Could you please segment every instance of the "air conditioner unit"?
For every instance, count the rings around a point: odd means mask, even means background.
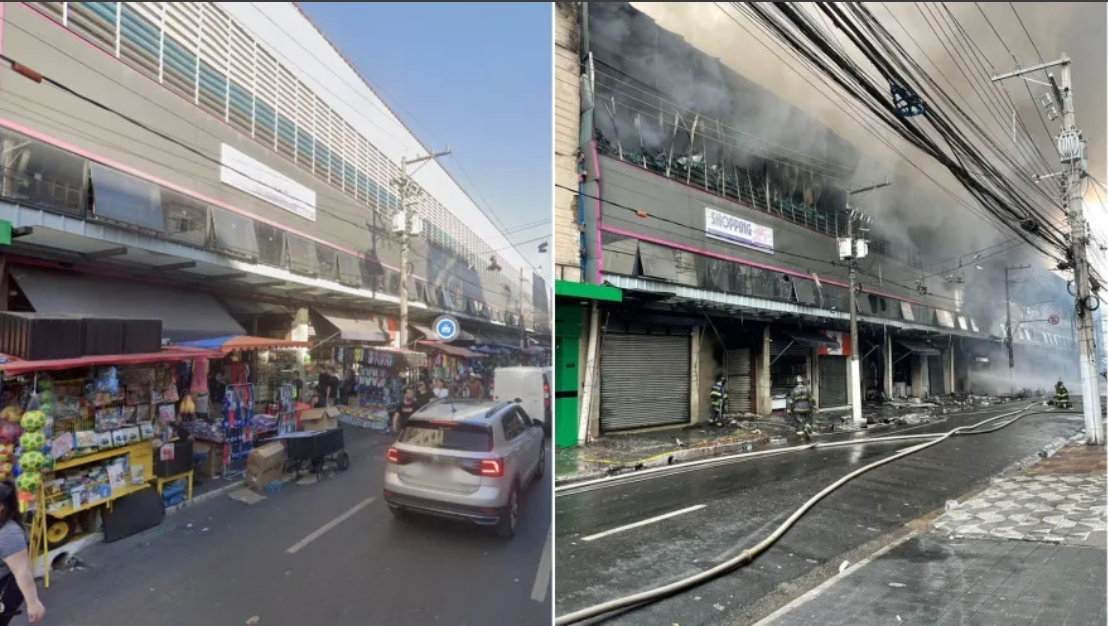
[[[403,212],[398,212],[392,217],[391,226],[391,232],[396,235],[402,234],[405,230],[405,216]]]

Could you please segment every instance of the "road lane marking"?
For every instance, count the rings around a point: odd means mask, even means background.
[[[582,541],[591,541],[617,533],[646,525],[698,510],[707,507],[703,504],[700,504],[637,522],[605,531],[597,534],[582,538]]]
[[[375,501],[375,497],[371,497],[361,502],[324,525],[291,547],[287,551],[288,554],[294,554],[303,548],[363,509]]]
[[[548,532],[548,536],[545,544],[536,575],[531,595],[531,599],[537,602],[541,603],[545,601],[552,572],[552,566],[551,562],[552,554],[552,527]]]

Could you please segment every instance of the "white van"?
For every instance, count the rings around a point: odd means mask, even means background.
[[[542,424],[545,435],[550,436],[552,421],[552,368],[548,367],[501,367],[495,369],[492,394],[494,400],[512,402],[519,398],[522,407],[529,417]]]

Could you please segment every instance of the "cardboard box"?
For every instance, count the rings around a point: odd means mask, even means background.
[[[260,472],[248,468],[245,475],[244,481],[247,487],[256,491],[264,491],[267,485],[275,481],[282,481],[284,477],[284,473],[281,467],[276,468]]]
[[[209,456],[199,469],[199,473],[204,476],[211,478],[215,478],[220,476],[222,471],[222,461],[223,449],[222,445],[199,441],[193,441],[193,447],[194,453],[207,452]]]
[[[338,427],[338,418],[340,415],[340,410],[336,407],[322,408],[312,409],[304,412],[301,417],[301,431],[321,431],[330,430]]]
[[[265,472],[269,470],[282,468],[286,457],[284,444],[278,442],[273,442],[253,449],[248,455],[247,464],[248,469],[251,469],[258,473]]]

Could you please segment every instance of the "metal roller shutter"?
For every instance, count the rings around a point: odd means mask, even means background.
[[[770,357],[808,357],[812,352],[812,348],[799,342],[786,339],[780,339],[774,338],[770,344]]]
[[[671,328],[669,335],[657,333],[646,334],[646,328],[632,328],[627,332],[614,332],[610,327],[604,336],[601,357],[601,390],[600,423],[602,432],[607,432],[685,423],[690,423],[690,333],[688,329]]]
[[[929,391],[929,395],[940,395],[944,393],[943,369],[941,356],[927,356],[928,366],[928,371],[930,387]]]
[[[750,348],[742,348],[726,351],[727,367],[727,383],[729,403],[728,412],[752,413],[752,407],[752,360]]]
[[[847,376],[847,356],[819,356],[820,380],[819,379],[820,398],[819,406],[827,408],[848,405]]]

